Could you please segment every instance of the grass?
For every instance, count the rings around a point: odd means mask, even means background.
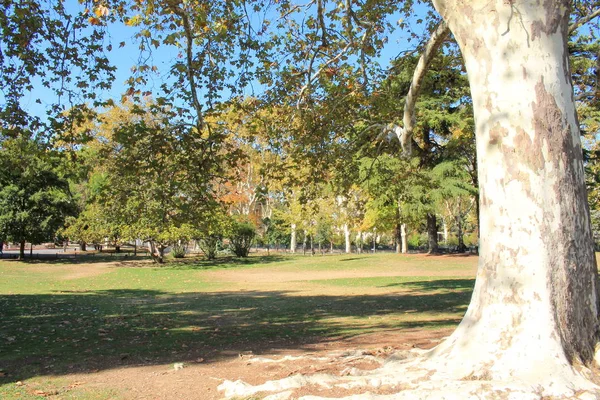
[[[115,393],[89,393],[71,388],[60,380],[74,372],[91,372],[108,368],[186,362],[201,356],[209,363],[245,351],[261,352],[290,348],[301,348],[308,344],[386,330],[409,329],[437,329],[456,325],[465,311],[471,294],[476,257],[431,257],[416,255],[375,254],[346,256],[254,256],[243,260],[228,258],[215,261],[185,260],[161,266],[136,261],[109,263],[25,263],[6,261],[0,263],[0,398],[12,399],[45,397],[15,384],[21,381],[47,395],[49,386],[59,391],[61,399],[78,392],[78,398],[119,398]]]

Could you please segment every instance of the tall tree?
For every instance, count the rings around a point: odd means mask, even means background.
[[[53,241],[57,231],[62,225],[66,217],[75,213],[75,206],[69,188],[68,181],[58,174],[58,156],[50,151],[42,144],[23,135],[11,139],[7,139],[0,144],[0,237],[6,240],[18,242],[20,246],[20,259],[24,259],[26,242],[37,244],[47,241]]]

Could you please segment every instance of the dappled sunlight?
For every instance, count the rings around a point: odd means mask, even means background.
[[[26,295],[0,295],[0,314],[4,327],[0,335],[1,368],[20,380],[32,376],[90,371],[129,365],[142,365],[168,363],[174,360],[192,360],[202,356],[207,362],[220,359],[231,353],[250,351],[256,354],[287,348],[300,349],[309,344],[345,338],[380,330],[448,327],[457,323],[469,299],[469,293],[458,292],[440,293],[432,286],[412,293],[377,295],[331,296],[326,295],[298,296],[293,291],[194,292],[177,294],[156,290],[125,289]]]

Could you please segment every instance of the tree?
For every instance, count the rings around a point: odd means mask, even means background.
[[[20,249],[19,258],[23,260],[26,241],[37,244],[47,241],[53,241],[57,230],[63,225],[65,218],[74,213],[75,209],[67,180],[60,176],[57,171],[58,157],[38,142],[22,135],[12,139],[7,139],[0,144],[0,238],[20,243]]]
[[[477,131],[481,206],[481,234],[479,270],[473,298],[463,321],[454,334],[435,352],[448,360],[462,358],[457,374],[483,374],[503,380],[514,374],[546,385],[557,384],[566,377],[574,382],[579,379],[569,366],[579,362],[591,365],[598,340],[597,320],[599,307],[598,280],[591,233],[589,211],[585,195],[582,152],[572,93],[566,48],[569,2],[563,1],[539,4],[524,1],[508,4],[481,2],[436,1],[435,5],[452,31],[461,48],[471,86]],[[528,23],[523,26],[510,18],[514,12]],[[553,372],[542,377],[537,369],[543,365]],[[458,344],[468,336],[469,345]],[[464,362],[465,353],[469,355],[469,363]],[[564,386],[553,390],[568,391]],[[535,316],[526,310],[537,310]],[[501,326],[512,326],[509,332]]]
[[[434,5],[444,20],[434,35],[450,30],[459,44],[465,62],[473,100],[479,165],[479,186],[481,202],[481,233],[479,267],[473,297],[466,314],[456,331],[424,360],[387,367],[388,375],[378,375],[388,383],[402,381],[427,378],[433,382],[404,393],[410,398],[429,398],[452,388],[467,397],[477,390],[485,392],[496,390],[485,383],[502,382],[502,388],[516,396],[578,396],[578,390],[599,391],[585,377],[585,368],[576,369],[577,365],[592,366],[598,341],[599,285],[585,188],[581,145],[569,69],[567,46],[570,2],[565,0],[550,2],[520,1],[484,1],[434,0]],[[406,123],[402,137],[405,144],[410,142],[411,133]],[[368,382],[364,377],[354,377],[357,382]]]

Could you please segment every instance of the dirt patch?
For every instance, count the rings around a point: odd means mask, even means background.
[[[122,399],[185,399],[214,400],[223,398],[223,394],[216,389],[225,380],[239,380],[252,384],[260,384],[266,381],[285,378],[298,374],[329,374],[343,377],[349,369],[371,370],[380,366],[387,356],[397,351],[415,348],[428,349],[434,346],[451,333],[452,329],[438,330],[406,330],[356,336],[350,339],[314,344],[302,350],[279,350],[275,353],[256,354],[245,353],[232,357],[211,360],[197,359],[196,362],[184,363],[182,368],[174,363],[165,365],[122,367],[93,373],[68,375],[67,379],[80,384],[75,390],[93,391],[98,390],[115,390]],[[291,398],[295,398],[308,393],[324,396],[340,396],[361,393],[359,389],[355,392],[339,388],[333,389],[313,388],[309,387],[295,390]],[[392,393],[400,388],[382,387],[377,389],[376,393]]]
[[[99,276],[108,273],[113,268],[120,264],[117,262],[109,262],[107,263],[96,263],[92,264],[88,263],[76,264],[78,263],[57,265],[53,264],[43,264],[35,265],[33,264],[27,265],[27,270],[32,273],[39,274],[51,274],[62,280],[71,280]]]
[[[304,281],[316,279],[320,280],[383,277],[406,276],[410,277],[423,276],[440,276],[471,277],[475,276],[477,267],[476,257],[470,257],[474,260],[468,268],[453,268],[450,274],[446,265],[457,263],[464,267],[465,256],[457,256],[447,255],[441,256],[413,255],[412,258],[422,259],[428,262],[438,262],[440,269],[429,268],[425,271],[413,263],[404,266],[400,263],[384,267],[378,266],[376,270],[372,270],[362,267],[352,269],[330,270],[299,270],[271,269],[266,276],[264,270],[258,269],[241,270],[237,269],[226,269],[204,272],[203,276],[210,280],[225,282],[264,283],[275,283]]]

